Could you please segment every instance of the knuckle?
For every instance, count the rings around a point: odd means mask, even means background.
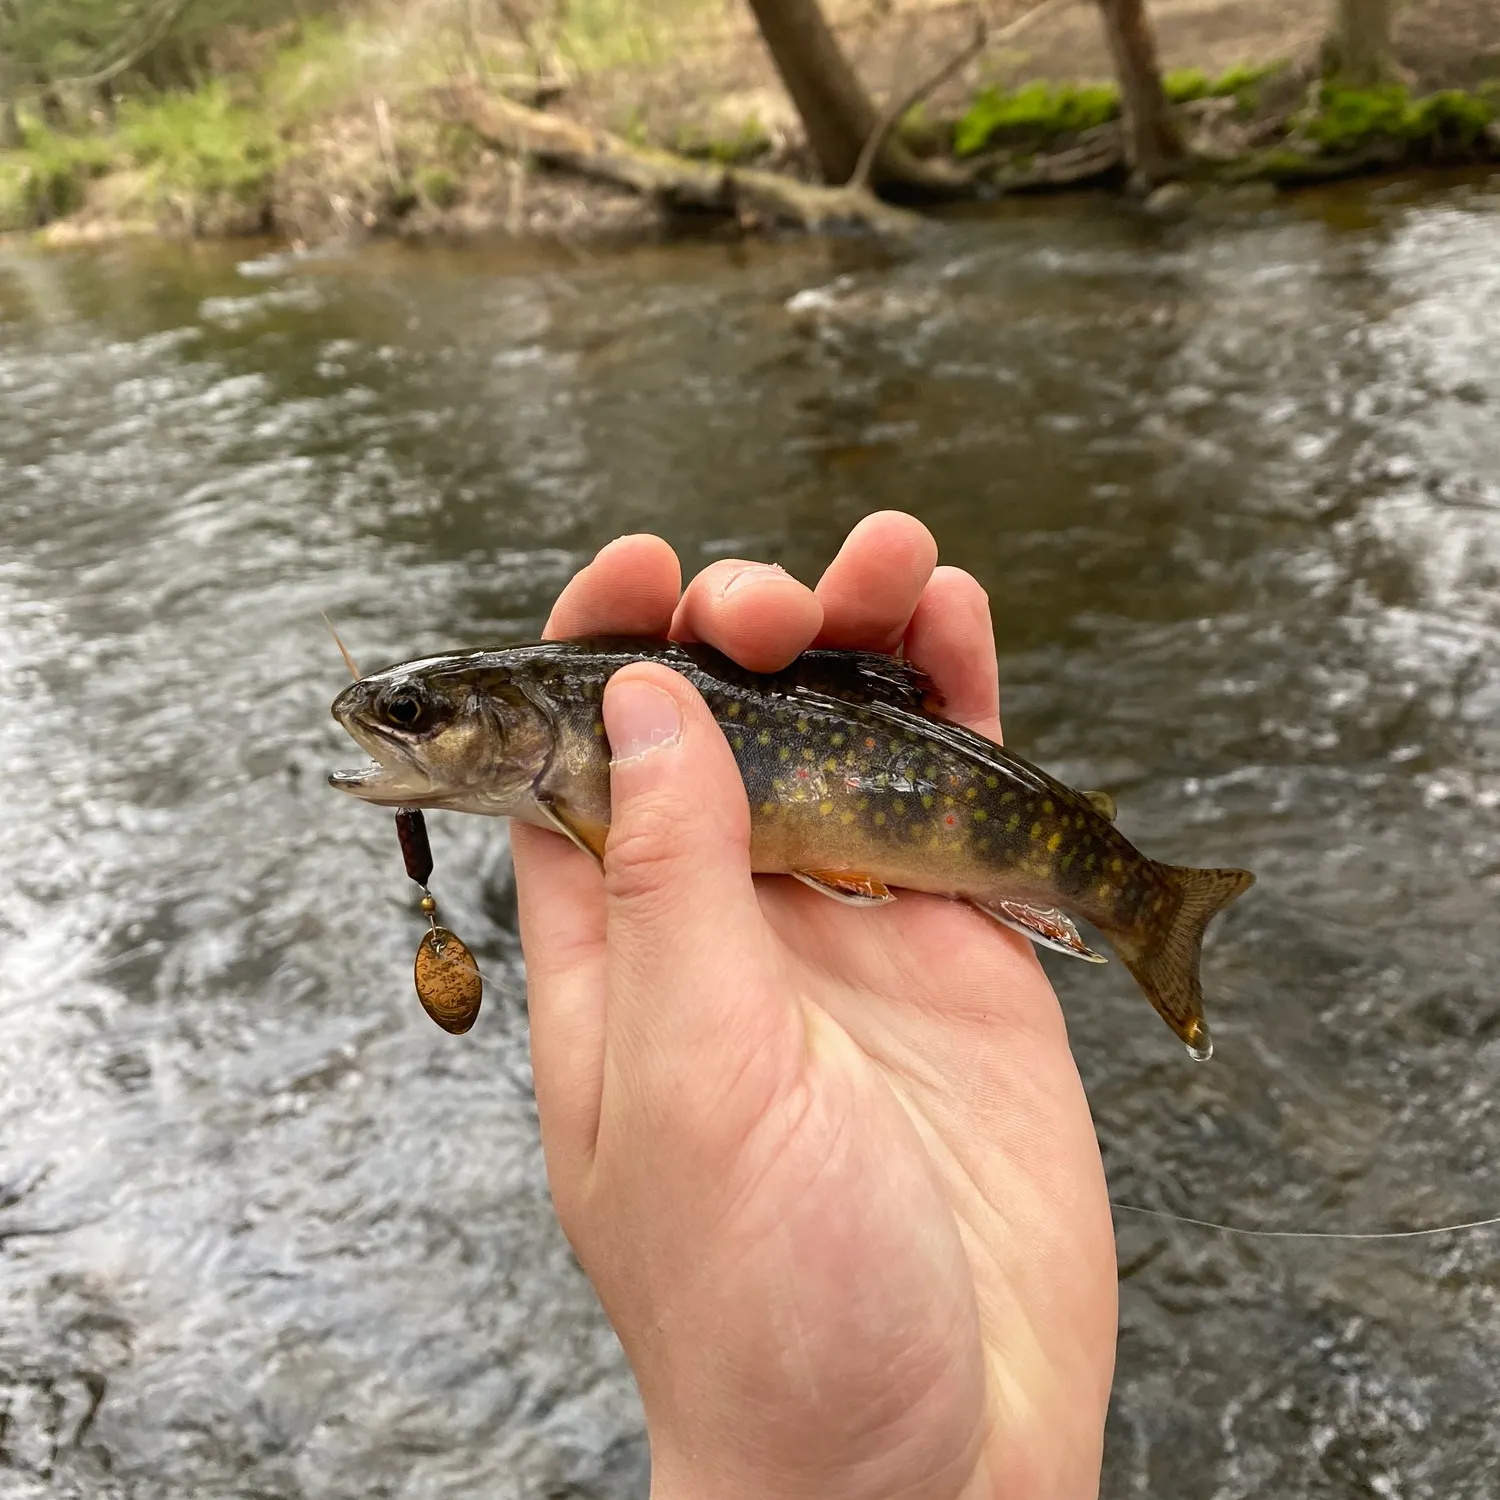
[[[683,863],[683,820],[674,808],[655,798],[637,800],[626,817],[611,826],[604,853],[604,880],[607,897],[634,903],[649,901],[672,888]]]

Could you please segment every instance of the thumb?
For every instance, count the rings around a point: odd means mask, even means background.
[[[656,1080],[694,1076],[705,1082],[743,1064],[742,1047],[758,1047],[768,1026],[784,1025],[791,1006],[775,985],[757,981],[768,972],[772,941],[756,898],[749,857],[750,817],[743,781],[723,734],[700,695],[686,679],[661,665],[641,663],[622,668],[607,683],[602,710],[611,749],[611,823],[604,856],[608,972],[607,1047],[635,1072],[643,1068]]]

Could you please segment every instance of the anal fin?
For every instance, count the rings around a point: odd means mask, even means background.
[[[839,871],[800,870],[790,872],[797,879],[820,893],[849,905],[868,906],[888,904],[897,898],[884,883],[870,875]]]
[[[1028,938],[1037,945],[1096,963],[1106,963],[1108,958],[1087,947],[1071,919],[1061,909],[1034,907],[1018,901],[1006,900],[989,903],[974,900],[971,904],[995,920]]]

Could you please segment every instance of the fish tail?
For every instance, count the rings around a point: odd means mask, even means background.
[[[1157,868],[1180,898],[1176,910],[1165,924],[1155,924],[1112,943],[1158,1013],[1200,1061],[1212,1056],[1212,1043],[1203,1014],[1199,966],[1204,933],[1212,917],[1228,906],[1254,883],[1255,875],[1240,869],[1209,869],[1162,865]]]

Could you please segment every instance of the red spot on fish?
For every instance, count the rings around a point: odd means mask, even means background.
[[[799,767],[797,770],[797,775],[799,779],[806,780],[809,776],[809,770],[805,767]]]
[[[876,739],[873,737],[867,737],[865,740],[865,748],[873,750],[876,746]]]
[[[945,815],[944,820],[945,824],[949,827],[955,826],[956,820],[954,814],[950,813]]]

